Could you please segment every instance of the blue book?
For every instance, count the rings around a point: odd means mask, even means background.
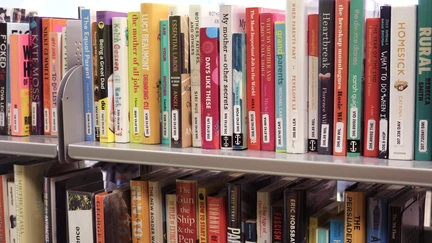
[[[331,219],[330,222],[329,238],[330,238],[329,242],[332,243],[343,243],[344,241],[344,220],[342,219]]]
[[[247,148],[247,131],[246,120],[247,122],[246,97],[246,57],[245,52],[246,54],[245,33],[234,33],[233,36],[233,101],[233,140],[233,149],[238,150],[242,150]]]
[[[170,99],[171,95],[170,86],[170,81],[169,44],[169,34],[168,30],[169,22],[168,20],[160,20],[160,56],[161,54],[160,63],[160,77],[161,83],[160,87],[161,101],[161,138],[162,144],[169,145],[171,140],[170,119]]]
[[[244,231],[245,238],[245,242],[248,243],[256,243],[257,241],[257,224],[255,219],[250,219],[245,222],[245,233]]]
[[[82,54],[83,76],[84,108],[85,118],[85,141],[95,141],[94,110],[94,101],[93,84],[94,86],[93,77],[93,63],[92,56],[93,58],[92,31],[92,22],[96,21],[96,12],[89,9],[81,9],[81,14],[82,42]]]
[[[276,80],[275,89],[275,94],[276,124],[276,137],[276,152],[287,152],[286,137],[287,126],[286,121],[286,105],[287,101],[286,98],[287,94],[286,89],[287,89],[286,68],[286,51],[285,22],[275,22],[275,74]]]

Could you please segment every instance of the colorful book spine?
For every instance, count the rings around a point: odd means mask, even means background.
[[[148,181],[144,181],[130,180],[131,200],[131,220],[132,242],[135,243],[150,243],[150,238],[149,201]]]
[[[82,53],[83,75],[84,98],[85,128],[85,141],[94,141],[95,139],[94,112],[93,108],[94,104],[93,89],[93,54],[94,56],[92,45],[92,22],[95,21],[95,13],[88,9],[83,9],[81,10],[82,48]]]
[[[8,59],[8,47],[7,36],[8,38],[7,31],[7,23],[0,23],[0,80],[0,135],[8,135],[7,118],[7,106],[6,93],[7,81]]]
[[[393,87],[390,91],[390,103],[395,105],[390,105],[389,144],[389,159],[410,160],[414,159],[414,138],[413,134],[415,130],[415,109],[416,55],[416,29],[417,5],[409,5],[407,6],[392,6],[391,45],[391,53],[398,53],[391,56],[390,75],[393,81]]]
[[[130,117],[129,121],[130,133],[130,143],[141,143],[143,134],[143,118],[142,114],[143,110],[143,97],[142,95],[143,91],[141,71],[141,16],[140,12],[129,12],[128,15],[128,64],[129,86],[129,111]]]
[[[233,115],[234,120],[233,123],[233,150],[242,150],[247,148],[248,141],[247,124],[247,111],[246,102],[247,98],[246,89],[246,46],[245,33],[234,33],[232,38],[233,42],[233,88],[234,98],[233,102],[234,106],[233,109],[234,114]]]
[[[286,41],[285,22],[275,22],[275,45],[275,72],[275,130],[275,146],[276,152],[287,152],[287,121],[286,117],[287,105],[287,87],[286,64]]]
[[[331,220],[330,221],[329,242],[332,243],[344,242],[344,221],[342,220],[333,219]]]
[[[98,194],[95,196],[95,215],[96,233],[96,237],[97,243],[104,243],[109,240],[105,238],[105,222],[104,203],[104,199],[107,194],[107,192],[103,192]]]
[[[141,47],[142,51],[142,62],[143,92],[144,112],[143,110],[144,120],[144,128],[143,144],[161,144],[160,127],[160,116],[159,93],[160,55],[159,51],[160,43],[159,28],[160,20],[166,18],[168,15],[168,6],[163,4],[151,4],[143,3],[141,6],[141,29],[142,43]]]
[[[227,217],[226,196],[208,196],[207,201],[207,213],[208,217],[207,221],[208,229],[208,236],[209,242],[213,243],[227,243]]]
[[[166,200],[167,220],[167,226],[166,224],[167,230],[167,243],[178,243],[177,238],[178,240],[177,233],[177,213],[176,198],[176,194],[166,194]]]
[[[389,124],[390,88],[390,44],[391,36],[390,38],[391,18],[391,6],[382,6],[380,9],[380,16],[381,20],[380,31],[381,29],[380,54],[380,103],[379,110],[380,108],[379,137],[379,158],[387,159],[388,157]]]
[[[348,47],[349,41],[348,37],[349,31],[349,8],[350,0],[336,0],[336,32],[335,41],[336,39],[335,48],[335,69],[334,102],[334,116],[335,114],[333,129],[333,155],[340,156],[346,156],[346,140],[347,110],[348,63]]]
[[[99,71],[98,66],[99,62],[98,57],[98,48],[97,44],[98,36],[98,24],[95,20],[95,22],[92,22],[92,50],[93,56],[92,54],[93,82],[93,113],[94,129],[94,133],[95,141],[100,141],[100,117],[99,102],[100,98],[99,77]]]
[[[31,53],[29,47],[29,34],[11,34],[10,39],[10,53],[14,54],[10,56],[11,80],[15,80],[11,84],[11,110],[12,114],[11,125],[12,129],[11,134],[15,136],[25,136],[30,135],[30,99],[29,95],[30,87],[31,65]]]
[[[198,237],[197,232],[197,209],[196,205],[197,201],[197,186],[196,181],[176,181],[176,191],[177,199],[176,203],[177,209],[177,222],[178,238],[178,242],[197,242]]]
[[[233,139],[232,140],[233,131],[232,133],[233,123],[233,94],[232,81],[233,77],[232,68],[232,58],[233,54],[232,45],[232,37],[233,33],[240,33],[245,31],[245,8],[241,6],[229,5],[221,5],[219,10],[221,18],[220,19],[220,32],[224,34],[221,35],[220,48],[220,84],[220,112],[221,120],[220,129],[221,149],[232,149]]]
[[[161,79],[160,89],[161,99],[161,143],[165,145],[169,145],[171,136],[170,123],[171,125],[170,116],[170,81],[169,44],[169,32],[168,27],[169,23],[168,20],[160,20],[160,34],[161,38],[160,43],[160,50],[161,62],[160,67],[161,75],[160,73]]]
[[[309,14],[308,17],[308,61],[309,59],[308,68],[308,101],[309,105],[308,120],[308,152],[317,152],[318,144],[318,81],[318,74],[319,34],[319,14]]]
[[[275,120],[275,62],[274,23],[277,21],[283,21],[285,17],[283,14],[273,13],[262,13],[260,16],[260,33],[261,75],[261,111],[262,125],[261,148],[262,150],[271,151],[275,151]]]
[[[215,27],[205,27],[200,29],[200,63],[201,67],[200,68],[203,72],[201,75],[201,82],[200,86],[201,90],[201,125],[203,138],[201,142],[202,148],[209,149],[220,149],[220,141],[219,137],[220,133],[219,100],[219,63],[217,59],[219,58],[219,28]]]
[[[352,0],[350,4],[349,50],[348,85],[348,116],[347,139],[347,156],[358,156],[361,154],[362,134],[362,128],[361,124],[363,112],[362,89],[362,82],[364,70],[363,64],[364,56],[364,43],[365,35],[364,31],[365,23],[364,24],[365,16],[365,0]]]
[[[32,67],[30,87],[31,109],[31,126],[30,135],[43,135],[43,101],[42,97],[43,95],[42,72],[42,47],[41,42],[42,38],[42,18],[36,16],[31,18],[30,23],[31,39],[30,46],[32,54],[31,60],[32,62]],[[1,114],[1,104],[0,107],[0,130],[2,121]],[[1,96],[0,99],[1,102]]]
[[[388,242],[388,238],[387,234],[389,217],[388,219],[388,208],[389,198],[381,198],[372,197],[368,198],[367,209],[367,223],[368,227],[366,231],[367,231],[367,243],[380,242]]]
[[[113,76],[113,59],[112,42],[113,34],[112,27],[112,17],[126,17],[125,13],[106,11],[96,11],[96,20],[98,24],[97,37],[98,68],[99,74],[98,79],[100,98],[98,103],[99,107],[100,133],[100,142],[114,142],[115,140],[114,108],[114,84],[112,74]]]
[[[58,135],[58,125],[57,102],[57,96],[62,74],[61,71],[61,66],[62,62],[61,57],[61,44],[62,34],[58,32],[50,32],[49,35],[50,44],[49,45],[49,65],[50,87],[50,93],[51,97],[50,104],[50,115],[51,119],[50,123],[51,127],[51,135],[56,136]]]
[[[200,84],[201,80],[200,61],[200,28],[209,27],[219,27],[219,7],[216,5],[201,5],[198,4],[189,6],[189,16],[193,16],[190,19],[190,60],[191,78],[192,110],[192,147],[201,147],[201,141],[202,137],[201,130],[201,95]]]
[[[287,143],[286,148],[288,153],[307,153],[308,124],[305,122],[308,118],[308,45],[307,41],[308,37],[308,26],[307,5],[306,1],[300,0],[287,0],[286,24],[287,54],[287,83],[286,94],[287,98],[286,119],[287,126],[286,133],[286,139]]]
[[[334,61],[335,37],[334,39],[335,29],[335,0],[320,0],[319,3],[319,40],[320,44],[319,49],[319,66],[318,71],[319,75],[318,80],[318,98],[319,102],[318,117],[318,135],[319,139],[318,146],[318,154],[332,154],[333,143],[334,97]]]
[[[119,142],[126,143],[130,141],[129,128],[129,99],[128,94],[129,90],[128,69],[128,34],[127,17],[114,17],[112,20],[113,40],[112,38],[113,46],[113,70],[114,92],[114,106],[115,114],[114,112],[115,130],[115,142]]]
[[[428,10],[432,8],[432,2],[430,1],[420,0],[418,4],[417,35],[417,73],[416,106],[416,122],[415,157],[416,160],[428,161],[432,160],[432,121],[431,94],[432,90],[431,79],[432,73],[431,54],[432,16]]]
[[[363,155],[369,157],[377,157],[379,153],[378,150],[378,128],[379,112],[378,108],[380,103],[380,96],[379,92],[380,86],[380,42],[380,18],[366,18],[366,37],[365,44],[366,48],[365,61],[365,78],[364,111],[364,140]]]
[[[276,205],[272,205],[271,211],[272,219],[271,217],[272,222],[271,225],[272,241],[270,242],[276,243],[280,243],[284,242],[283,239],[283,235],[284,219],[283,214],[284,216],[284,208],[282,204],[277,204],[279,205],[274,204]]]

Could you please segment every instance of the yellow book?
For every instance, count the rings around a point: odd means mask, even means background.
[[[141,64],[142,66],[143,88],[143,103],[144,129],[143,144],[157,144],[161,143],[160,124],[160,91],[159,87],[160,83],[160,39],[159,37],[160,19],[167,19],[170,5],[150,3],[141,3],[141,26],[142,46],[141,44],[142,56]]]

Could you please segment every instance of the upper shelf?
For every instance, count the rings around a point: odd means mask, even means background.
[[[208,150],[196,148],[175,149],[167,146],[157,145],[127,144],[88,142],[69,144],[68,153],[71,158],[81,160],[92,160],[112,162],[145,164],[167,166],[183,167],[201,169],[236,171],[251,173],[260,173],[311,178],[338,179],[338,180],[371,182],[432,187],[432,162],[387,160],[363,157],[340,157],[311,154],[290,154],[247,150],[243,151],[223,150]]]
[[[0,136],[0,154],[5,154],[18,155],[38,157],[52,158],[56,158],[57,156],[58,139],[53,137],[45,136],[28,136],[24,137],[4,136]]]

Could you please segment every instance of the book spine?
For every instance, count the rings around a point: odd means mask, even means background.
[[[291,226],[285,230],[287,231],[285,235],[289,236],[292,240],[294,237],[295,242],[301,242],[303,239],[302,234],[303,236],[302,229],[305,227],[300,223],[303,219],[300,217],[303,216],[299,208],[303,206],[298,204],[300,204],[300,197],[297,192],[288,191],[290,192],[285,192],[284,199],[285,210],[284,212],[285,222]]]
[[[232,38],[233,42],[233,63],[232,67],[233,73],[233,94],[234,98],[233,103],[234,107],[233,108],[234,115],[233,119],[233,150],[242,150],[247,148],[248,141],[247,124],[247,111],[246,102],[247,98],[246,89],[246,52],[245,33],[234,33]]]
[[[22,199],[22,194],[20,194],[17,190],[16,192],[15,182],[13,181],[9,181],[8,184],[8,208],[10,217],[9,222],[10,223],[14,217],[17,221],[18,223],[18,217],[16,209],[18,200],[21,198]],[[8,242],[19,242],[18,240],[18,236],[17,227],[11,227],[13,226],[9,223],[8,228],[10,233],[10,241]],[[15,177],[15,181],[18,181],[18,177]],[[20,198],[18,197],[18,193],[21,197]]]
[[[201,66],[200,68],[203,72],[201,76],[201,82],[200,86],[201,90],[201,103],[202,107],[201,120],[203,138],[201,142],[202,148],[209,149],[220,149],[220,141],[219,137],[220,135],[219,126],[220,122],[219,111],[219,67],[218,63],[219,53],[219,28],[215,27],[205,27],[200,29],[200,44],[201,42],[200,57]]]
[[[190,74],[189,41],[189,20],[188,16],[181,16],[181,45],[182,57],[181,90],[182,90],[181,97],[181,123],[182,125],[180,130],[182,134],[181,137],[182,139],[181,144],[183,148],[192,146],[192,135],[191,128],[192,130],[191,113],[191,85]]]
[[[192,5],[189,7],[190,25],[190,56],[191,82],[192,104],[192,147],[201,147],[201,141],[202,137],[201,128],[202,130],[201,121],[201,90],[200,86],[201,80],[201,63],[200,65],[201,59],[200,50],[201,37],[200,33],[202,13],[200,5]]]
[[[196,205],[197,201],[197,187],[196,182],[190,181],[176,181],[176,191],[177,199],[176,203],[177,211],[177,220],[178,242],[197,242],[197,209]]]
[[[146,7],[142,4],[141,9],[141,29],[142,43],[141,47],[142,51],[142,60],[143,92],[143,102],[144,128],[143,144],[161,144],[160,127],[160,106],[159,99],[160,95],[159,90],[160,59],[159,46],[160,48],[159,28],[159,21],[167,17],[168,15],[168,6],[151,5],[154,7]]]
[[[149,200],[148,181],[139,181],[131,180],[130,184],[131,194],[131,209],[132,243],[150,243],[149,208]]]
[[[113,81],[112,77],[113,67],[112,36],[112,24],[105,21],[105,16],[101,17],[99,13],[97,17],[98,26],[97,35],[98,65],[99,75],[98,77],[100,97],[98,104],[99,108],[100,134],[100,142],[114,142],[115,137],[114,132],[114,123],[110,116],[114,113],[113,94]]]
[[[333,155],[340,156],[346,156],[346,135],[347,113],[347,96],[348,74],[348,46],[349,38],[348,40],[349,28],[349,0],[336,0],[336,16],[335,27],[336,31],[335,42],[335,69],[334,102],[334,112],[335,116],[333,128]]]
[[[182,147],[181,140],[181,126],[182,128],[181,119],[181,70],[180,66],[181,66],[180,60],[182,60],[182,54],[180,46],[181,41],[180,22],[180,16],[169,16],[170,45],[169,52],[170,50],[170,77],[171,89],[170,87],[171,95],[171,147]]]
[[[10,63],[11,67],[11,80],[15,80],[11,84],[11,95],[12,129],[11,134],[17,136],[26,136],[30,134],[30,112],[29,108],[30,104],[30,100],[29,95],[31,67],[29,41],[29,34],[12,34],[10,37],[10,47],[12,55],[10,57],[11,59]]]
[[[401,242],[402,222],[402,210],[400,207],[396,206],[389,206],[388,209],[389,216],[388,218],[389,222],[388,231],[388,243],[404,243],[402,242]]]
[[[166,194],[166,200],[167,220],[167,242],[170,243],[177,243],[177,238],[178,240],[177,233],[178,235],[177,228],[177,212],[176,199],[176,195],[174,194]]]
[[[227,213],[226,202],[227,197],[215,197],[209,196],[207,199],[207,211],[208,219],[207,217],[208,232],[208,236],[209,242],[213,243],[227,243],[227,224],[226,217]]]
[[[387,198],[374,198],[372,197],[367,199],[368,200],[367,207],[367,231],[366,229],[367,235],[367,243],[380,242],[388,242],[387,238],[388,222],[387,224],[388,216]]]
[[[30,85],[31,107],[31,135],[43,135],[43,101],[42,66],[42,44],[41,46],[42,28],[41,26],[42,20],[40,17],[33,17],[30,22],[31,40],[30,46],[32,54],[31,59],[32,65],[31,80]],[[1,129],[1,125],[2,119],[1,114],[1,95],[0,98],[0,131]],[[1,68],[0,71],[1,74]]]
[[[241,242],[245,239],[242,233],[242,221],[241,198],[241,189],[239,185],[235,185],[230,183],[228,186],[228,191],[227,196],[228,200],[227,209],[228,213],[227,228],[227,242]]]
[[[308,70],[308,101],[309,105],[308,124],[308,152],[317,152],[318,144],[318,102],[318,74],[319,34],[319,14],[309,14],[308,17],[308,56],[309,61]]]
[[[319,225],[318,224],[318,218],[316,217],[311,217],[309,218],[308,235],[308,243],[317,243],[317,229]]]
[[[8,60],[9,58],[7,54],[8,53],[7,32],[7,23],[1,23],[0,26],[0,83],[0,135],[8,135],[7,122],[7,107],[6,92],[7,80]]]
[[[160,31],[161,41],[160,39],[161,53],[161,89],[160,91],[161,95],[161,128],[162,144],[169,145],[170,143],[171,132],[170,127],[171,123],[169,113],[170,115],[170,75],[169,71],[170,67],[169,58],[169,35],[168,24],[169,26],[168,20],[161,20],[160,27]]]
[[[113,70],[114,92],[115,126],[115,142],[121,142],[126,143],[130,141],[129,128],[129,97],[128,90],[129,92],[128,69],[128,43],[127,36],[128,32],[127,19],[126,17],[114,17],[113,20]]]
[[[344,225],[345,233],[345,238],[346,242],[366,242],[366,228],[365,230],[366,222],[366,199],[362,192],[354,192],[346,191],[345,194],[345,221]]]
[[[283,233],[284,224],[283,213],[283,205],[278,206],[274,205],[275,206],[272,206],[271,214],[272,216],[271,220],[272,224],[271,223],[272,229],[272,243],[282,243],[284,242]]]
[[[245,233],[244,231],[245,237],[245,243],[256,243],[257,241],[257,222],[255,221],[247,221],[243,224],[245,224]]]
[[[258,225],[257,235],[258,237],[258,241],[264,243],[271,243],[271,208],[271,203],[270,192],[257,192],[257,214],[256,218]]]
[[[308,22],[306,1],[301,0],[289,0],[287,3],[286,26],[287,50],[287,80],[287,116],[286,120],[287,126],[287,146],[287,153],[307,153],[307,147],[308,126],[305,121],[308,119],[308,84],[307,80],[308,74]]]
[[[96,235],[97,243],[105,243],[105,222],[104,203],[104,195],[106,194],[97,194],[95,198],[95,202],[96,206],[95,211],[96,231]]]
[[[282,15],[270,13],[262,13],[260,16],[260,34],[261,74],[261,111],[262,125],[261,148],[262,150],[271,151],[275,151],[275,133],[274,129],[275,121],[275,71],[274,69],[275,65],[274,58],[275,54],[274,45],[274,24],[276,20],[283,20]]]
[[[68,192],[67,198],[68,202],[67,223],[68,230],[69,234],[68,238],[70,242],[76,242],[79,237],[81,242],[96,242],[97,238],[95,234],[95,230],[96,226],[93,220],[95,217],[95,209],[90,195],[73,192]],[[82,208],[76,205],[86,205]]]
[[[330,243],[344,242],[344,221],[342,220],[330,220],[330,230],[329,235]],[[385,242],[384,240],[383,242]]]
[[[261,150],[261,109],[260,105],[261,99],[261,86],[260,82],[261,72],[260,65],[261,61],[261,57],[259,52],[260,48],[260,37],[259,33],[260,27],[260,13],[259,8],[247,8],[246,11],[246,58],[246,62],[247,94],[248,94],[247,101],[247,106],[248,118],[247,122],[248,126],[248,150]]]
[[[6,239],[6,225],[5,220],[8,215],[6,213],[7,203],[8,202],[3,200],[4,198],[5,197],[2,195],[6,194],[7,196],[7,191],[4,191],[4,183],[7,183],[5,179],[3,174],[1,177],[0,175],[0,242],[4,243],[5,241],[9,239]],[[1,35],[0,37],[1,39]]]
[[[431,9],[432,5],[432,2],[428,1],[420,0],[418,7],[417,30],[417,69],[416,110],[415,114],[416,118],[416,122],[415,157],[416,160],[428,161],[432,160],[432,143],[431,139],[432,123],[431,98],[432,87],[431,82],[432,71],[431,56],[431,43],[432,19],[427,9]]]
[[[42,21],[42,60],[43,68],[42,72],[43,82],[42,80],[43,88],[43,97],[44,129],[44,135],[51,135],[51,114],[50,110],[51,110],[50,106],[51,96],[50,91],[49,58],[49,34],[52,30],[53,23],[51,18],[44,18]]]
[[[287,113],[287,87],[286,64],[286,41],[285,22],[275,22],[275,45],[275,86],[275,125],[276,133],[275,131],[276,152],[287,152],[287,121],[286,117]]]
[[[51,243],[53,238],[53,234],[51,226],[52,221],[51,208],[51,197],[50,182],[50,178],[48,177],[44,177],[44,214],[45,234],[45,243]]]
[[[98,23],[96,22],[92,22],[92,54],[93,84],[93,111],[94,129],[94,133],[95,141],[100,141],[100,116],[99,103],[100,98],[99,75],[99,71],[98,67],[99,63],[98,56]]]
[[[319,136],[318,151],[319,154],[332,154],[333,141],[334,99],[334,51],[335,47],[334,43],[335,41],[334,37],[335,31],[335,0],[319,0],[319,12],[320,16],[319,20],[319,38],[320,42],[319,51],[319,66],[318,70],[319,74],[318,81],[319,90],[318,95],[319,104],[318,115],[318,138]]]
[[[160,227],[158,227],[162,214],[162,213],[157,211],[159,207],[155,204],[162,203],[155,200],[159,200],[158,195],[160,195],[160,189],[157,182],[153,181],[149,181],[148,184],[148,188],[149,208],[149,218],[150,234],[151,232],[150,238],[150,242],[153,243],[160,242],[162,241],[158,239],[161,239],[162,231]]]
[[[390,89],[390,44],[391,10],[391,6],[382,6],[380,10],[381,21],[380,30],[381,30],[380,55],[380,105],[379,140],[379,158],[388,159],[388,150],[389,128],[389,113],[390,99],[389,95]]]
[[[198,213],[197,217],[198,221],[198,240],[197,242],[201,243],[205,243],[210,242],[211,238],[207,238],[208,232],[208,218],[207,199],[208,195],[207,190],[206,188],[199,187],[197,192],[198,198],[197,196],[198,203],[197,208],[198,206]]]
[[[365,17],[364,10],[364,0],[360,0],[356,1],[352,1],[350,5],[350,20],[349,45],[348,90],[348,116],[347,139],[347,156],[358,156],[361,154],[362,134],[362,128],[361,124],[363,112],[362,91],[362,82],[364,69],[363,65],[364,55],[364,28],[365,24],[364,21]]]
[[[49,47],[49,62],[50,90],[50,94],[51,98],[50,103],[50,110],[51,108],[50,115],[51,119],[50,123],[51,127],[51,135],[56,136],[58,135],[58,125],[57,102],[57,95],[59,86],[61,79],[61,42],[62,34],[55,32],[50,32],[49,35],[50,42]]]
[[[397,55],[391,55],[392,59],[390,69],[392,80],[394,80],[393,87],[390,91],[390,100],[391,104],[399,104],[390,106],[389,147],[389,159],[411,160],[414,159],[414,138],[413,134],[415,130],[415,106],[416,54],[416,27],[416,23],[417,7],[413,5],[405,6],[392,7],[391,46],[391,53],[397,53]]]
[[[61,36],[61,45],[60,43],[61,51],[60,55],[61,57],[61,66],[60,71],[61,69],[60,81],[61,81],[63,77],[66,73],[68,71],[67,54],[67,27],[65,26],[66,27],[62,27]]]
[[[14,183],[9,194],[11,194],[10,204],[9,205],[9,209],[12,209],[11,215],[15,215],[16,222],[16,226],[20,224],[20,227],[14,227],[11,223],[10,227],[11,233],[11,240],[17,239],[15,242],[19,242],[23,237],[23,232],[25,227],[24,216],[24,192],[25,190],[23,180],[24,182],[24,167],[20,166],[14,165]],[[12,223],[13,218],[10,222]],[[13,193],[15,195],[13,198]],[[12,38],[11,41],[12,44]]]
[[[130,143],[142,143],[142,137],[143,121],[142,117],[143,105],[143,96],[141,95],[143,92],[143,88],[141,80],[141,18],[140,12],[130,12],[128,15],[128,43],[128,64],[129,86],[129,110],[130,118],[129,122],[130,130]]]

